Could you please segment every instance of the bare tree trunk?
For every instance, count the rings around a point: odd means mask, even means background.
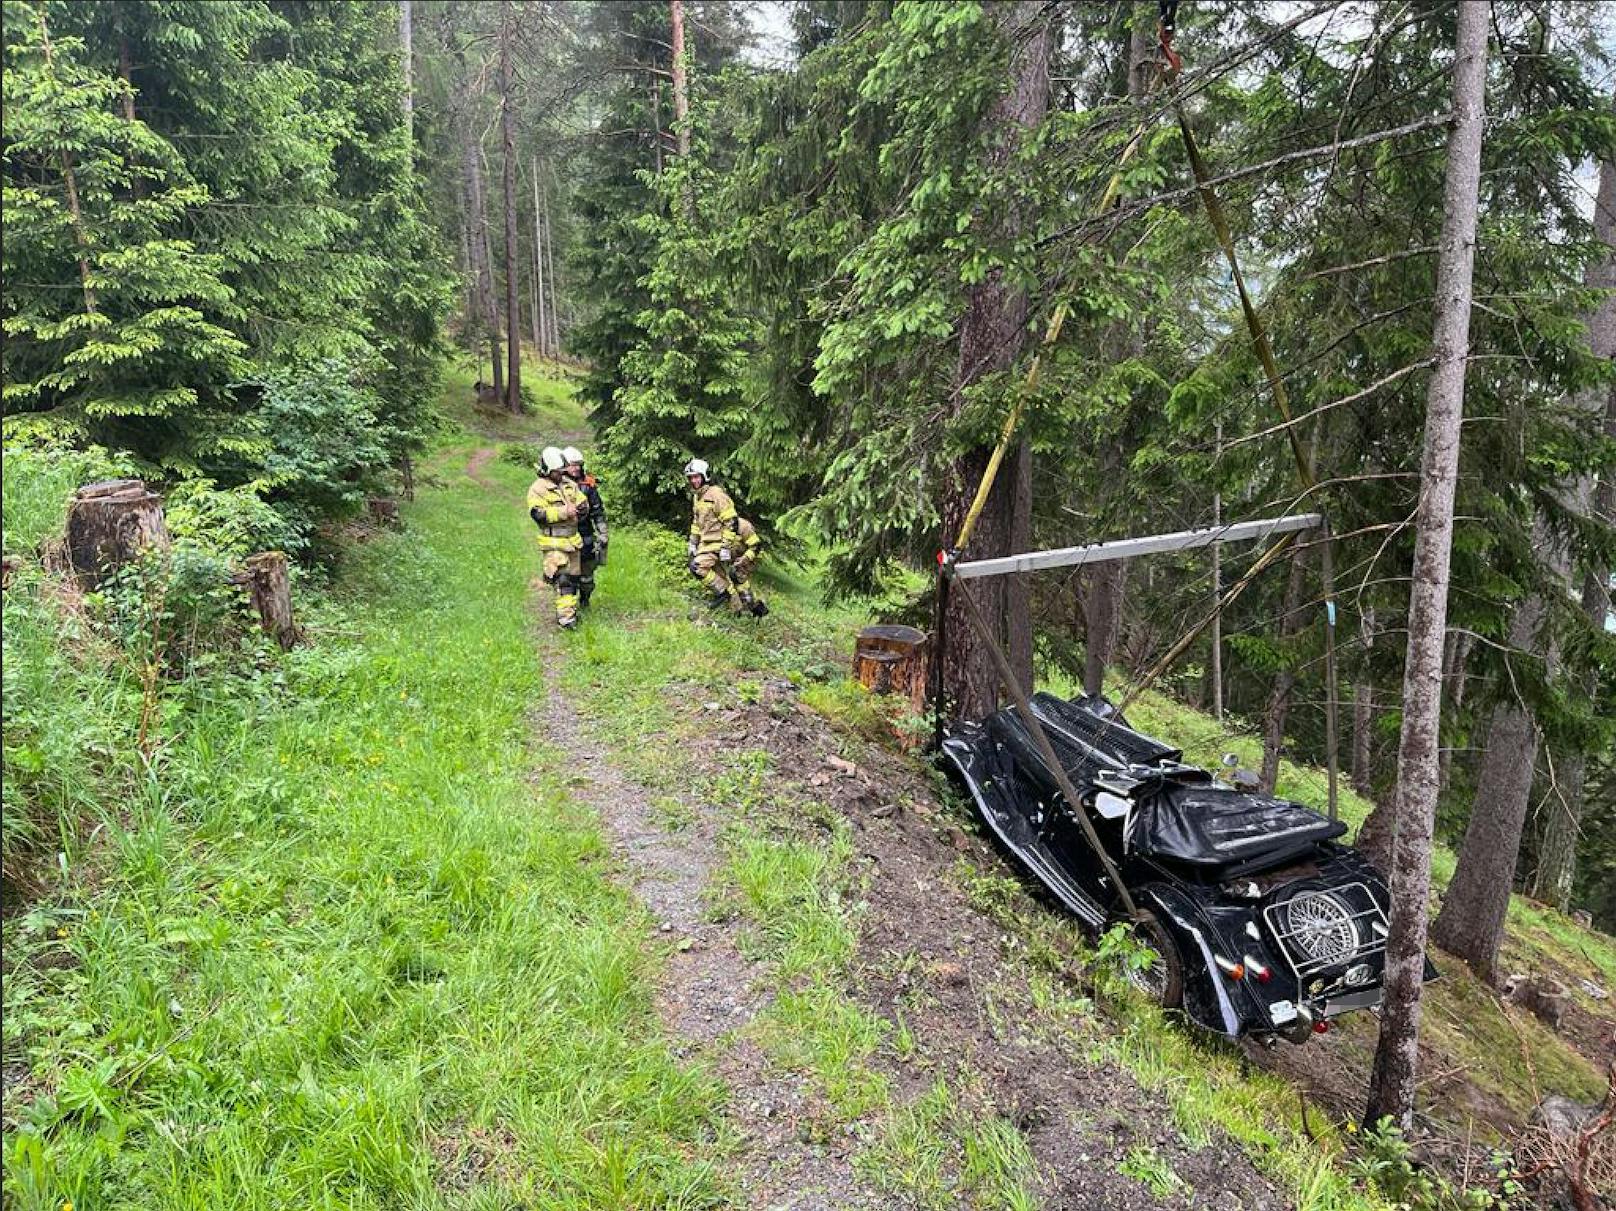
[[[1371,1127],[1386,1117],[1406,1131],[1412,1124],[1418,1069],[1418,1043],[1437,781],[1442,643],[1446,622],[1454,507],[1468,349],[1482,141],[1489,5],[1466,4],[1458,6],[1453,117],[1447,145],[1443,229],[1437,270],[1434,366],[1429,385],[1409,614],[1390,885],[1391,905],[1382,1018],[1364,1120]]]
[[[554,257],[555,240],[551,215],[548,205],[548,197],[546,192],[544,199],[544,224],[546,237],[544,247],[549,283],[548,296],[550,312],[550,345],[554,355],[559,359],[562,351],[558,312],[559,288],[555,272]]]
[[[975,635],[962,594],[973,593],[988,624],[1013,651],[1018,647],[1027,667],[1012,669],[1025,685],[1030,683],[1030,624],[1027,618],[1008,615],[1011,601],[1027,609],[1025,588],[1012,595],[1002,577],[957,583],[950,590],[942,658],[945,682],[956,694],[955,711],[961,717],[981,717],[997,705],[998,676],[990,652]],[[1020,139],[1043,118],[1048,108],[1051,29],[1038,0],[1018,0],[995,9],[1003,34],[1013,47],[1009,86],[984,119],[989,138],[988,171],[1005,171]],[[1012,365],[1026,344],[1027,296],[997,271],[969,291],[960,330],[954,406],[960,409],[966,389],[980,379]],[[974,558],[1002,555],[1027,523],[1016,516],[1020,493],[1022,454],[1018,448],[1012,473],[997,479],[978,524],[971,549]],[[989,450],[975,449],[956,460],[947,477],[940,509],[946,544],[955,540],[989,459]],[[1018,228],[1021,218],[1012,213],[1007,221]]]
[[[686,69],[686,55],[683,0],[670,0],[672,59],[671,71],[678,155],[682,158],[688,156],[690,148],[690,137],[688,117],[688,91]]]
[[[408,145],[413,146],[413,55],[412,0],[398,0],[403,91],[401,100],[404,129]]]
[[[1493,708],[1469,820],[1452,879],[1444,895],[1442,907],[1430,930],[1432,942],[1465,961],[1485,980],[1491,980],[1502,935],[1528,810],[1539,742],[1538,730],[1528,708],[1507,696]],[[1515,610],[1508,644],[1517,651],[1536,652],[1545,611],[1543,599],[1534,593]]]
[[[480,326],[489,346],[496,395],[503,397],[504,370],[501,362],[497,307],[495,301],[484,197],[480,149],[477,144],[470,86],[469,69],[462,54],[456,56],[460,77],[457,86],[457,116],[462,157],[462,175],[468,218],[468,248],[471,258]]]
[[[1114,662],[1121,634],[1128,567],[1124,560],[1100,564],[1088,570],[1083,601],[1085,620],[1085,660],[1083,684],[1085,694],[1103,693],[1106,670]],[[1153,69],[1152,61],[1157,43],[1154,34],[1155,6],[1142,2],[1134,2],[1130,27],[1128,93],[1133,102],[1141,104],[1148,93]],[[1124,454],[1119,442],[1107,439],[1101,452],[1102,476],[1109,482],[1120,481]],[[1132,353],[1140,352],[1135,341]]]
[[[521,387],[521,329],[519,309],[519,260],[517,227],[515,122],[512,104],[513,72],[511,49],[511,0],[502,0],[500,15],[499,42],[501,94],[502,174],[504,216],[507,351],[506,402],[509,411],[518,415],[522,410]]]
[[[1351,779],[1354,788],[1361,796],[1368,797],[1373,793],[1372,749],[1373,703],[1373,687],[1371,682],[1365,680],[1355,683],[1353,694],[1353,737]]]
[[[1456,743],[1461,737],[1456,734],[1463,719],[1463,711],[1469,683],[1467,670],[1468,658],[1474,644],[1474,637],[1468,633],[1450,632],[1445,646],[1443,682],[1449,726],[1439,754],[1439,794],[1446,794],[1450,781]]]
[[[545,289],[543,277],[543,237],[541,224],[538,161],[536,157],[532,161],[533,183],[534,226],[533,261],[534,324],[533,329],[535,346],[540,356],[548,356],[550,351],[545,337],[547,326],[545,320]]]
[[[1277,782],[1291,693],[1295,680],[1295,672],[1288,653],[1276,675],[1265,713],[1263,756],[1258,787],[1265,793],[1272,794]],[[1303,585],[1304,561],[1300,547],[1293,549],[1282,608],[1281,633],[1283,640],[1291,640],[1301,628],[1300,607]]]
[[[655,153],[655,171],[659,176],[664,170],[663,156],[664,152],[663,141],[663,133],[660,123],[660,117],[662,98],[661,80],[658,78],[653,80],[651,91],[651,107],[650,112],[652,127],[652,140]]]
[[[1212,714],[1218,722],[1222,723],[1224,699],[1221,644],[1221,611],[1218,607],[1222,599],[1222,579],[1221,542],[1211,544],[1211,599],[1213,610],[1211,625],[1210,675]],[[1222,493],[1218,491],[1213,494],[1213,527],[1222,525]],[[1216,422],[1215,433],[1218,455],[1221,459],[1223,429],[1221,419]]]
[[[1532,885],[1532,895],[1563,910],[1568,907],[1574,883],[1586,777],[1587,753],[1577,750],[1563,754],[1556,763],[1556,776],[1540,841],[1538,866]],[[1593,228],[1608,253],[1588,271],[1587,285],[1608,291],[1589,321],[1590,351],[1604,361],[1616,356],[1616,294],[1609,293],[1616,284],[1616,162],[1605,161],[1602,165]],[[1603,628],[1610,609],[1610,567],[1596,564],[1588,568],[1581,597],[1581,606],[1592,628]],[[1595,484],[1584,485],[1582,490],[1589,495],[1592,519],[1616,528],[1616,475],[1608,472]],[[1616,442],[1616,389],[1608,385],[1594,389],[1584,403],[1592,412],[1604,408],[1604,437]],[[1598,690],[1598,673],[1590,669],[1576,687],[1583,697],[1591,700]]]

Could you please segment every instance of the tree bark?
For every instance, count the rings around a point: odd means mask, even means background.
[[[67,549],[71,565],[83,587],[93,589],[122,567],[139,559],[144,550],[169,547],[170,539],[166,528],[162,498],[139,479],[117,479],[97,482],[80,487],[69,506],[67,518]]]
[[[1430,930],[1432,942],[1465,961],[1484,979],[1491,981],[1503,931],[1530,800],[1539,736],[1533,717],[1523,704],[1507,697],[1493,708],[1470,816],[1453,877],[1443,897],[1442,907]],[[1517,651],[1537,652],[1545,610],[1542,598],[1531,594],[1515,611],[1508,642]]]
[[[495,391],[503,398],[504,369],[501,362],[497,309],[495,302],[484,199],[480,150],[477,144],[470,86],[469,68],[462,52],[457,52],[457,65],[460,76],[456,88],[456,116],[462,156],[462,179],[468,223],[467,240],[474,280],[479,325],[489,345]]]
[[[515,122],[512,103],[513,71],[511,48],[511,0],[501,0],[499,44],[501,93],[502,173],[504,220],[506,296],[506,329],[508,364],[506,379],[506,403],[509,411],[518,415],[523,410],[520,390],[521,372],[521,334],[519,291],[520,282],[517,226]]]
[[[946,685],[955,692],[954,713],[960,717],[981,717],[997,706],[999,677],[990,652],[974,632],[962,594],[975,594],[979,609],[998,638],[1022,665],[1012,669],[1028,688],[1031,684],[1031,636],[1024,585],[1013,592],[1002,577],[953,584],[944,625],[943,669]],[[1038,0],[1020,0],[997,8],[1003,32],[1013,47],[1009,88],[995,102],[984,120],[989,139],[988,172],[1006,172],[1019,140],[1042,120],[1048,108],[1051,29]],[[965,392],[974,382],[1012,366],[1025,346],[1028,306],[1025,292],[1009,284],[998,270],[969,291],[961,327],[953,404],[956,411],[963,406]],[[1017,518],[1018,506],[1030,503],[1030,454],[1016,448],[1010,473],[998,476],[971,543],[973,559],[1006,554],[1016,535],[1029,533],[1027,520]],[[940,509],[946,545],[955,541],[989,459],[989,450],[980,447],[958,458],[946,476]],[[997,234],[1014,237],[1022,219],[1012,211],[1004,220],[1011,230]],[[1012,604],[1023,612],[1012,617]]]
[[[1576,751],[1564,753],[1556,763],[1556,778],[1540,841],[1538,866],[1532,885],[1533,896],[1562,910],[1568,908],[1574,884],[1587,768],[1587,753]],[[1602,162],[1594,219],[1595,235],[1607,247],[1607,254],[1588,271],[1587,285],[1608,291],[1589,321],[1590,351],[1604,361],[1616,356],[1616,293],[1609,293],[1616,285],[1616,162]],[[1580,603],[1591,627],[1602,628],[1610,611],[1610,567],[1596,564],[1587,569]],[[1592,519],[1616,528],[1616,475],[1608,472],[1594,485],[1587,485]],[[1592,411],[1604,410],[1604,437],[1616,443],[1616,388],[1606,385],[1593,389],[1583,403]],[[1577,682],[1576,691],[1591,702],[1598,689],[1598,673],[1591,669]]]
[[[688,156],[690,148],[690,136],[688,118],[688,94],[683,0],[670,0],[672,58],[671,71],[678,155],[682,158]]]
[[[1276,676],[1269,698],[1265,715],[1263,756],[1258,787],[1264,794],[1272,794],[1276,786],[1291,695],[1295,680],[1295,672],[1288,653]],[[1292,549],[1290,567],[1282,608],[1281,635],[1283,640],[1291,640],[1301,629],[1300,605],[1303,586],[1304,562],[1300,547]]]
[[[548,289],[547,293],[550,311],[550,346],[557,359],[561,356],[561,340],[558,315],[558,303],[559,289],[555,272],[554,257],[555,240],[549,207],[547,191],[544,197],[545,259],[548,272]]]
[[[1353,694],[1353,737],[1351,779],[1354,788],[1361,796],[1370,797],[1373,793],[1372,744],[1373,712],[1373,687],[1371,682],[1365,680],[1355,683]]]
[[[1439,754],[1439,794],[1446,794],[1450,781],[1456,741],[1460,738],[1456,733],[1462,720],[1469,682],[1467,671],[1468,658],[1474,644],[1474,637],[1467,633],[1454,632],[1449,634],[1445,650],[1443,683],[1446,699],[1447,717],[1451,723]]]
[[[544,338],[549,326],[545,319],[545,229],[541,225],[538,210],[538,158],[536,154],[533,158],[533,348],[538,349],[538,357],[549,357],[549,341]]]
[[[1468,347],[1482,143],[1489,6],[1481,4],[1458,5],[1453,116],[1447,146],[1442,237],[1436,279],[1436,316],[1433,341],[1434,365],[1429,384],[1408,623],[1392,861],[1390,929],[1386,944],[1382,1017],[1364,1120],[1370,1127],[1387,1118],[1407,1132],[1412,1123],[1418,1071],[1418,1044],[1437,785],[1442,644],[1446,621],[1455,495]]]
[[[1210,547],[1212,620],[1210,626],[1210,654],[1209,669],[1212,713],[1216,721],[1222,723],[1224,697],[1222,663],[1222,631],[1221,624],[1222,576],[1221,543],[1213,543]],[[1220,491],[1214,491],[1212,505],[1214,527],[1222,525],[1222,497]],[[1221,460],[1223,434],[1222,419],[1216,421],[1215,436],[1218,455]]]
[[[402,95],[401,100],[403,123],[407,144],[413,150],[413,55],[412,0],[398,0],[402,79]]]
[[[1128,568],[1124,560],[1100,564],[1088,570],[1083,601],[1085,629],[1085,659],[1083,683],[1085,694],[1103,693],[1106,670],[1114,662],[1121,634]],[[1129,36],[1127,92],[1133,102],[1142,104],[1149,91],[1157,42],[1154,34],[1155,6],[1142,2],[1133,3]],[[1106,439],[1099,453],[1103,480],[1120,483],[1124,454],[1120,441]],[[1138,340],[1130,338],[1133,353],[1139,353]]]

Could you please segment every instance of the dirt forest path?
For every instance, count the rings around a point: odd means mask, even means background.
[[[865,1186],[854,1174],[844,1151],[811,1145],[798,1138],[798,1126],[808,1118],[803,1083],[788,1074],[770,1072],[767,1060],[746,1034],[768,1002],[757,963],[742,955],[736,922],[713,919],[710,909],[715,873],[725,861],[717,840],[721,824],[716,806],[695,795],[681,797],[676,827],[670,820],[666,799],[624,773],[561,693],[548,692],[537,725],[544,742],[564,752],[571,796],[596,812],[626,882],[650,915],[662,961],[656,985],[656,1010],[677,1056],[715,1071],[729,1091],[729,1117],[740,1134],[735,1176],[749,1206],[777,1211],[828,1211],[889,1206],[891,1201]],[[553,632],[541,629],[539,645],[549,684],[566,655]]]
[[[1018,897],[986,843],[959,828],[920,772],[874,746],[846,761],[846,740],[799,702],[790,681],[768,680],[762,701],[703,701],[688,735],[700,776],[675,796],[635,781],[596,726],[558,689],[577,648],[549,627],[538,598],[537,641],[549,691],[535,719],[536,735],[565,754],[569,794],[596,812],[623,882],[645,907],[653,934],[657,1013],[675,1055],[715,1073],[728,1089],[726,1118],[734,1146],[725,1163],[748,1207],[797,1211],[926,1206],[1037,1206],[1055,1209],[1189,1207],[1216,1193],[1231,1207],[1277,1210],[1292,1203],[1218,1127],[1204,1123],[1196,1140],[1179,1131],[1168,1090],[1147,1090],[1111,1055],[1080,1055],[1061,1010],[1040,1010],[1026,951],[959,883],[980,877],[992,898]],[[826,1107],[823,1086],[770,1047],[771,1007],[784,990],[747,944],[749,924],[723,909],[724,829],[745,810],[706,794],[739,733],[770,755],[764,792],[809,811],[830,809],[850,823],[860,909],[850,992],[858,1007],[908,1043],[880,1048],[867,1062],[891,1088],[890,1104],[847,1121]],[[968,1167],[974,1123],[1004,1123],[1025,1147],[1028,1203],[975,1196],[952,1178],[940,1179],[931,1197],[916,1197],[871,1171],[904,1160],[891,1154],[890,1141],[912,1130],[938,1155],[913,1159],[918,1170]],[[934,1123],[926,1109],[945,1087],[958,1105]],[[1080,974],[1066,971],[1066,1006],[1083,1003]]]
[[[491,461],[497,456],[497,450],[493,447],[478,447],[470,456],[465,467],[465,474],[479,485],[485,488],[493,488],[492,483],[484,477],[483,472]]]

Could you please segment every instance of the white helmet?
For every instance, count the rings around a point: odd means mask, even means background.
[[[684,467],[684,473],[686,477],[694,476],[709,477],[709,465],[705,460],[698,458],[691,458]]]
[[[583,454],[575,447],[569,446],[562,449],[562,456],[567,464],[577,464],[582,465],[584,458]]]
[[[540,468],[542,472],[548,474],[563,470],[566,464],[566,459],[561,449],[552,446],[544,448],[541,454],[541,464]]]

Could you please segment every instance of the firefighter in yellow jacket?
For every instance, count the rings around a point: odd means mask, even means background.
[[[589,502],[578,485],[565,475],[566,460],[560,448],[548,447],[542,451],[538,477],[529,488],[526,500],[530,516],[539,529],[538,545],[543,555],[543,579],[554,589],[557,620],[560,627],[569,629],[576,625],[579,605],[579,580],[582,574],[581,557],[583,542],[577,520],[589,512]]]
[[[743,523],[729,495],[710,480],[710,470],[705,460],[694,458],[685,465],[684,472],[693,496],[693,508],[688,547],[690,571],[712,594],[709,604],[714,608],[745,610],[758,617],[768,614],[766,603],[752,594],[747,582],[756,557],[757,538],[749,523],[744,523],[752,538],[750,548],[743,543],[740,528]]]

